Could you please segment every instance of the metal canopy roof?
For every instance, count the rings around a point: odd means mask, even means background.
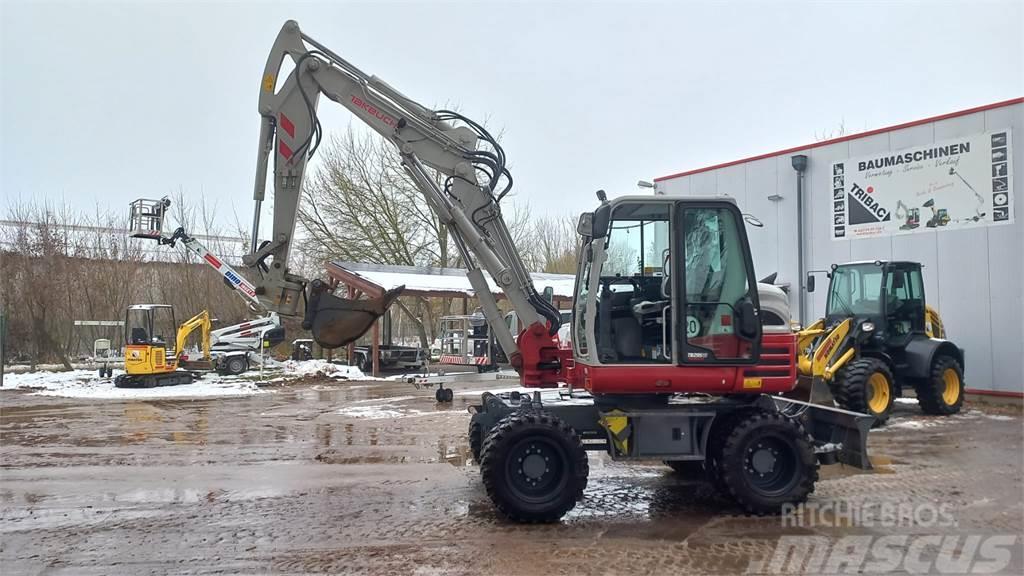
[[[385,265],[334,261],[328,263],[326,267],[329,276],[341,283],[355,288],[371,296],[377,296],[386,291],[402,285],[407,286],[403,294],[430,297],[475,297],[475,293],[463,269]],[[572,299],[574,290],[575,275],[567,274],[531,273],[536,288],[540,291],[549,286],[553,289],[555,298],[562,299]],[[504,297],[503,293],[486,272],[484,273],[493,294],[500,298]]]

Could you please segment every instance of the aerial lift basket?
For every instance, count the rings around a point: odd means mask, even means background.
[[[165,198],[160,200],[139,199],[130,203],[129,229],[131,237],[160,240],[163,236],[163,222],[167,209],[170,205],[169,199]]]

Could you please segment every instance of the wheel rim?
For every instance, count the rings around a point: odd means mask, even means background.
[[[519,500],[532,503],[543,503],[560,494],[567,486],[566,461],[566,453],[558,443],[548,438],[528,438],[520,441],[508,452],[509,456],[506,462],[506,474],[509,486]]]
[[[775,435],[761,437],[750,442],[746,450],[744,460],[744,470],[748,483],[752,489],[764,496],[771,497],[788,493],[798,483],[799,456],[788,438]]]
[[[870,377],[868,383],[868,390],[869,394],[868,405],[869,409],[875,414],[880,414],[886,411],[890,402],[890,387],[887,379],[881,372],[875,372]]]
[[[951,406],[958,401],[960,393],[960,386],[959,376],[954,368],[946,368],[943,373],[944,391],[943,389],[942,398],[945,404]]]

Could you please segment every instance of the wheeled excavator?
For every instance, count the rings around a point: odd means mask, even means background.
[[[375,299],[352,300],[334,294],[331,283],[307,279],[288,270],[305,170],[323,135],[317,110],[322,97],[343,107],[393,145],[405,171],[451,236],[493,335],[530,393],[484,394],[470,409],[469,440],[489,497],[503,516],[519,522],[551,522],[561,518],[582,498],[589,471],[587,451],[605,451],[614,459],[658,459],[683,473],[703,475],[747,512],[764,514],[805,500],[815,487],[819,465],[839,462],[870,469],[865,445],[871,416],[781,397],[796,386],[796,339],[785,318],[778,330],[763,328],[751,254],[741,213],[732,199],[630,196],[611,199],[599,191],[597,208],[580,216],[577,231],[581,237],[569,349],[557,346],[560,313],[537,292],[503,219],[501,203],[513,186],[504,150],[484,126],[455,111],[430,109],[352,64],[287,21],[272,46],[259,86],[260,133],[257,153],[251,252],[243,258],[260,304],[285,316],[300,316],[320,346],[337,348],[361,336],[401,292],[397,289]],[[485,271],[502,290],[523,327],[516,335],[508,328],[484,276]],[[260,217],[269,179],[273,193],[273,228],[261,242]],[[282,78],[282,63],[287,59],[295,66]]]

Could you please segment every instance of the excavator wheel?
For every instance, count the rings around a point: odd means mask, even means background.
[[[939,415],[950,415],[958,413],[961,409],[964,399],[964,392],[963,371],[958,360],[945,354],[936,358],[933,364],[930,378],[921,380],[915,383],[915,388],[919,404],[924,414]]]
[[[808,436],[799,422],[774,412],[752,411],[738,419],[721,446],[721,455],[717,465],[725,492],[748,513],[760,515],[778,513],[784,505],[803,503],[813,490],[818,477],[817,462]]]
[[[754,410],[738,410],[731,412],[727,412],[717,416],[712,424],[711,432],[707,442],[705,468],[709,480],[718,493],[724,496],[729,496],[728,488],[723,484],[721,469],[719,465],[722,459],[722,452],[726,440],[738,421],[751,414]]]
[[[489,431],[484,430],[482,419],[479,414],[473,414],[470,420],[468,434],[469,444],[473,458],[476,462],[480,462],[482,446],[484,437]]]
[[[506,416],[487,434],[482,446],[481,473],[486,492],[499,512],[512,521],[532,523],[545,523],[558,521],[580,501],[587,482],[589,467],[587,456],[580,439],[575,430],[562,420],[548,413],[536,411],[520,411]]]
[[[849,362],[836,376],[833,382],[832,391],[839,406],[845,409],[870,415],[875,418],[874,427],[885,425],[893,409],[895,392],[893,372],[884,361],[874,358],[859,358]]]

